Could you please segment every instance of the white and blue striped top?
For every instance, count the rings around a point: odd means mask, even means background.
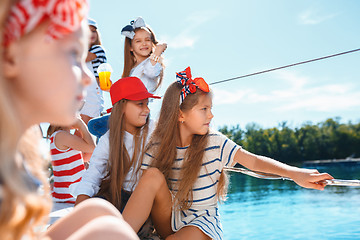
[[[233,163],[233,159],[235,154],[241,147],[219,132],[210,129],[208,143],[204,155],[203,163],[200,171],[199,176],[194,185],[193,192],[193,202],[190,209],[183,211],[173,206],[172,221],[172,228],[175,232],[188,225],[196,226],[207,235],[213,239],[222,239],[222,228],[218,208],[218,198],[216,194],[218,185],[219,178],[224,166],[231,166]],[[185,154],[188,147],[177,147],[177,157],[175,160],[173,175],[169,180],[174,183],[170,190],[174,192],[176,191],[177,182],[181,179],[180,172],[184,159]],[[146,153],[142,165],[143,169],[149,168],[153,158],[150,153]]]
[[[94,53],[96,56],[96,58],[90,62],[92,62],[92,64],[95,77],[99,77],[98,74],[97,70],[100,64],[108,62],[107,61],[107,60],[104,48],[100,45],[94,45],[90,47],[89,52]]]

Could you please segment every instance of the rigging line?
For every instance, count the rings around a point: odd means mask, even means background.
[[[322,57],[309,60],[296,63],[283,66],[265,70],[253,73],[240,76],[222,80],[213,82],[214,83],[209,83],[209,85],[213,85],[230,81],[242,78],[248,77],[265,73],[273,71],[278,70],[303,64],[321,60],[325,59],[342,55],[352,53],[358,51],[360,51],[360,48],[356,49],[339,53]]]
[[[256,178],[273,180],[277,180],[277,179],[293,181],[292,179],[273,174],[270,174],[257,171],[253,171],[248,169],[237,167],[224,167],[224,170],[232,172],[236,172],[251,176]],[[360,180],[347,180],[335,179],[329,179],[331,180],[326,180],[322,181],[327,185],[340,186],[357,187],[360,187]]]

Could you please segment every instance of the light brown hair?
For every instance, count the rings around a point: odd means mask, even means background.
[[[171,186],[172,182],[168,180],[173,176],[173,169],[177,153],[176,147],[180,144],[179,115],[180,111],[186,112],[192,109],[198,103],[200,95],[209,94],[197,89],[196,93],[188,95],[179,107],[180,99],[180,93],[182,89],[182,85],[174,81],[168,88],[163,98],[163,101],[157,126],[153,133],[145,152],[149,152],[154,158],[150,165],[159,169],[164,175],[167,180],[169,188],[178,189],[176,195],[177,203],[181,209],[190,209],[193,199],[192,190],[193,186],[198,177],[203,160],[205,149],[208,142],[208,134],[202,135],[194,135],[191,143],[185,154],[184,161],[180,174],[181,178],[177,186]],[[226,177],[223,172],[220,177],[217,191],[217,195],[220,197],[226,194]]]
[[[125,37],[124,48],[124,66],[123,71],[122,78],[129,77],[130,75],[130,71],[133,69],[137,62],[135,56],[131,50],[132,39]],[[151,28],[147,26],[148,27],[144,27],[136,28],[134,31],[136,35],[136,32],[142,29],[150,33],[151,39],[154,47],[158,42],[154,33]],[[159,81],[157,85],[156,89],[161,85],[163,78],[163,70],[162,70],[159,77]],[[164,65],[161,61],[160,63],[164,70]]]
[[[124,137],[126,120],[125,111],[125,106],[129,100],[123,99],[114,104],[109,121],[109,159],[107,169],[108,173],[102,181],[98,195],[104,197],[119,209],[123,206],[121,199],[121,191],[125,178],[131,167],[137,167],[135,171],[137,173],[139,170],[141,165],[139,157],[144,150],[148,133],[149,121],[148,118],[144,126],[138,127],[135,135],[134,136],[134,152],[131,160],[125,146]]]

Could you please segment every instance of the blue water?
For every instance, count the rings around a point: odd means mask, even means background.
[[[225,240],[245,239],[342,239],[360,239],[360,187],[343,187],[327,186],[324,191],[311,190],[302,188],[290,181],[276,180],[268,180],[258,179],[238,173],[231,173],[230,180],[230,184],[227,201],[220,205],[220,210]],[[329,166],[311,166],[311,168],[316,168],[321,172],[328,172],[334,177],[340,179],[360,179],[360,164],[341,164]]]

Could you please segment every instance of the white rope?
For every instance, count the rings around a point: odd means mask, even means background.
[[[244,168],[230,167],[224,167],[224,170],[233,172],[242,173],[256,178],[273,180],[277,180],[277,179],[293,181],[292,179],[273,174],[270,174],[256,171],[252,171]],[[348,180],[333,179],[329,180],[325,180],[326,185],[339,186],[345,186],[360,187],[360,180]]]

